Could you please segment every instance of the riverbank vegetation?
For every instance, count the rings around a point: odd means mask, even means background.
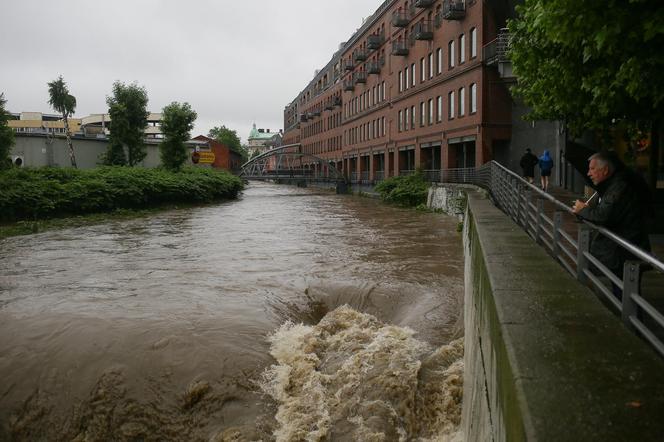
[[[396,204],[405,207],[418,207],[426,204],[427,196],[430,183],[426,181],[423,174],[419,171],[412,175],[391,177],[386,179],[375,186],[374,190],[379,193],[381,197],[384,201]]]
[[[244,187],[241,179],[227,172],[198,168],[184,168],[178,172],[156,169],[117,167],[105,167],[89,170],[80,170],[69,168],[46,168],[11,169],[0,173],[0,221],[7,222],[26,220],[32,221],[94,213],[112,212],[121,209],[143,209],[165,205],[202,203],[235,198]]]

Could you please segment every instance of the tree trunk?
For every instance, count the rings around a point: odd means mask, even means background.
[[[77,168],[76,160],[73,145],[69,128],[68,117],[66,113],[63,113],[63,117],[65,128],[65,133],[69,149],[69,154],[72,168]]]

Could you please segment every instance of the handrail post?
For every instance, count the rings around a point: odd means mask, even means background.
[[[535,231],[535,239],[538,244],[542,244],[542,226],[544,210],[544,200],[541,198],[537,198],[536,226]]]
[[[621,315],[623,322],[628,328],[633,329],[631,324],[630,317],[636,316],[638,308],[632,297],[632,293],[640,294],[640,283],[641,262],[637,261],[627,261],[624,263],[623,282],[622,305]]]
[[[562,225],[562,211],[556,210],[553,217],[553,237],[552,252],[555,258],[559,260],[560,258],[561,247],[560,244],[562,236],[560,232]]]
[[[576,265],[577,269],[577,280],[582,283],[586,283],[587,277],[584,270],[588,268],[588,260],[584,254],[590,250],[590,229],[584,224],[578,224],[578,244]]]
[[[517,197],[518,202],[517,207],[517,221],[524,229],[526,228],[525,217],[525,209],[523,206],[524,199],[525,199],[523,186],[517,183],[517,190],[518,188]]]

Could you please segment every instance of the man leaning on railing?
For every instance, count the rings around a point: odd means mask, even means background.
[[[590,157],[588,176],[597,192],[587,201],[575,200],[573,208],[573,212],[582,218],[604,227],[645,251],[650,251],[650,245],[648,236],[646,219],[649,208],[643,202],[649,200],[638,192],[649,192],[647,188],[634,185],[634,180],[629,178],[627,169],[622,168],[618,170],[618,165],[612,156],[602,153],[597,153]],[[633,259],[632,255],[611,239],[598,232],[594,232],[589,252],[621,279],[623,274],[623,266],[626,260]],[[620,296],[620,290],[614,286],[614,294]]]

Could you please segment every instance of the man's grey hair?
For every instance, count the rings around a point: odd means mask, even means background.
[[[612,158],[606,154],[600,152],[594,154],[589,157],[588,161],[595,160],[600,167],[608,167],[609,176],[611,175],[616,171],[616,166]]]

